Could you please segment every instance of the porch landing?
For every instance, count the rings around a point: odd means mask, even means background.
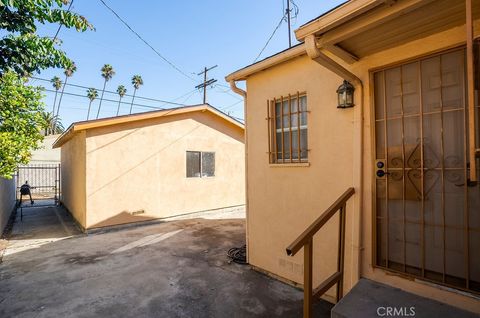
[[[342,318],[353,317],[358,318],[369,317],[390,317],[395,316],[400,317],[445,317],[468,318],[479,317],[476,314],[430,299],[422,297],[382,284],[366,279],[361,279],[353,289],[332,309],[331,318]],[[393,313],[396,308],[396,315]]]

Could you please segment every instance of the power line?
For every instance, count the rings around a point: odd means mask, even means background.
[[[166,108],[151,106],[147,105],[139,104],[134,103],[133,105],[136,106],[146,108],[161,110]],[[83,95],[74,93],[64,92],[65,95],[74,96],[76,97],[89,98],[85,95]],[[119,101],[117,100],[113,100],[104,98],[103,100],[105,101],[117,103],[118,105]],[[50,89],[46,89],[45,87],[45,91],[54,93],[57,91]],[[131,104],[131,102],[126,102],[122,101],[119,103],[124,104],[132,105]],[[184,104],[178,104],[178,103],[175,105],[182,106],[187,106]]]
[[[291,30],[291,20],[296,19],[298,15],[299,11],[299,9],[295,2],[292,0],[286,0],[287,4],[287,8],[286,9],[284,8],[286,19],[288,26],[288,37],[289,49],[292,45]],[[289,8],[291,3],[293,5],[293,9]],[[291,14],[293,11],[293,17]]]
[[[230,92],[231,90],[232,89],[226,90],[222,90],[215,85],[214,87],[216,88],[218,92],[226,94],[236,99],[241,101],[242,100],[244,99],[242,98],[241,97]]]
[[[228,89],[231,90],[230,86],[229,86],[222,84],[218,83],[214,86],[220,86]]]
[[[229,86],[217,83],[217,84],[214,85],[215,88],[217,88],[217,91],[223,93],[227,94],[237,99],[242,100],[244,99],[240,97],[236,94],[234,94],[230,93],[233,92],[231,88]],[[228,90],[222,90],[217,87],[223,87],[227,89]]]
[[[291,44],[291,27],[290,6],[290,0],[287,0],[287,7],[286,11],[287,19],[288,29],[288,33],[289,49],[292,45]]]
[[[188,95],[190,96],[194,94],[197,90],[198,89],[195,89],[193,90],[181,95],[181,96],[175,98],[171,101],[176,101]],[[181,102],[184,103],[185,103],[185,101]]]
[[[157,99],[145,97],[137,96],[135,96],[136,100],[138,98],[140,99],[158,102],[166,104],[170,104],[174,105],[183,106],[183,104],[175,103],[175,102]],[[88,89],[93,87],[89,87],[81,85],[75,84],[67,83],[63,85],[70,86],[84,89]],[[33,76],[30,78],[47,82],[51,82],[51,80],[46,79],[38,77]],[[117,94],[119,93],[113,91],[105,90],[105,92],[113,94]],[[129,97],[133,97],[133,95],[125,94],[125,96]],[[178,99],[190,93],[190,92],[182,96],[177,98]],[[99,91],[103,89],[95,88]]]
[[[109,6],[106,4],[104,0],[99,0],[102,4],[118,18],[129,30],[133,33],[145,44],[151,49],[163,60],[173,68],[180,73],[186,77],[193,81],[195,81],[195,79],[194,79],[166,58],[160,53],[141,36],[123,19]]]
[[[61,23],[60,23],[57,30],[55,35],[53,39],[53,42],[55,42],[57,38],[63,24]],[[67,10],[67,12],[70,12],[72,5],[74,0],[71,0],[71,1]]]
[[[183,101],[183,103],[185,103],[194,95],[197,90],[196,89],[188,95]]]
[[[237,120],[237,121],[241,121],[244,122],[245,121],[244,118],[237,117],[227,114],[229,116]]]
[[[230,105],[223,108],[221,109],[224,110],[225,110],[237,105],[241,103],[242,102],[244,101],[242,100],[240,100],[236,102],[235,103]]]
[[[209,68],[206,67],[205,66],[203,71],[197,74],[198,75],[204,75],[203,83],[196,86],[195,88],[198,89],[202,88],[203,90],[203,104],[206,104],[206,94],[207,86],[209,86],[213,84],[218,81],[215,79],[207,79],[207,72],[217,67],[219,65],[216,65]]]
[[[277,31],[280,27],[285,18],[286,14],[284,14],[277,25],[273,32],[270,36],[269,38],[262,49],[253,62],[254,63],[258,60],[261,55],[266,48],[273,37]]]

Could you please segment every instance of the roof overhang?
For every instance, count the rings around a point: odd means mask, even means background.
[[[369,55],[447,30],[465,24],[466,12],[464,0],[350,0],[302,26],[294,32],[299,41],[304,42],[309,38],[313,38],[316,46],[320,51],[336,57],[348,64],[352,64]],[[241,69],[225,77],[228,82],[240,80],[244,80],[249,76],[307,53],[305,42],[296,46]],[[473,18],[477,21],[480,15],[480,1],[473,1]],[[478,21],[474,24],[480,25]]]
[[[74,135],[81,131],[97,128],[134,122],[165,117],[171,117],[176,115],[185,114],[196,112],[208,112],[243,130],[245,129],[244,124],[234,119],[216,108],[206,104],[197,105],[175,108],[129,115],[119,116],[86,121],[77,122],[70,125],[66,131],[53,143],[53,148],[57,148],[60,147],[68,141],[73,138]]]
[[[267,58],[258,62],[245,67],[225,77],[227,82],[233,81],[244,80],[249,76],[253,74],[264,70],[299,56],[306,55],[305,45],[302,43]]]
[[[356,0],[352,1],[348,1],[330,11],[303,25],[295,31],[296,38],[303,42],[306,37],[311,34],[315,34],[319,32],[325,32],[360,15],[365,12],[386,2],[385,0]]]
[[[296,30],[297,39],[302,42],[308,37],[315,37],[317,47],[326,50],[349,64],[354,63],[362,58],[384,50],[465,24],[466,15],[465,0],[392,0],[388,1],[360,0],[352,0],[330,12],[310,22]],[[474,1],[473,8],[474,19],[478,19],[480,11],[480,1]]]

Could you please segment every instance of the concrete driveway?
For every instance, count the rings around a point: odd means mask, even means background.
[[[188,219],[86,235],[72,230],[71,220],[60,207],[30,210],[25,209],[23,222],[17,219],[0,268],[0,317],[302,317],[302,292],[292,287],[250,269],[250,267],[227,262],[226,251],[244,244],[244,219]],[[321,301],[315,305],[316,317],[330,317],[331,304]],[[42,222],[42,214],[51,221]],[[58,228],[65,230],[62,235]],[[36,238],[42,240],[34,243]]]

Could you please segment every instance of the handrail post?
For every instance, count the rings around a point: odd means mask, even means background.
[[[337,263],[337,271],[341,273],[340,279],[337,284],[336,299],[337,303],[343,296],[344,266],[345,237],[345,233],[346,213],[346,203],[340,208],[339,215],[339,233]]]
[[[312,317],[312,293],[313,289],[312,284],[312,268],[313,258],[312,260],[313,255],[312,250],[313,252],[313,240],[311,237],[304,246],[304,309],[303,307],[304,318],[308,318]]]
[[[288,256],[293,256],[303,248],[304,250],[304,296],[303,317],[312,318],[313,310],[313,298],[321,296],[337,283],[336,297],[337,303],[343,296],[344,266],[345,242],[346,206],[346,202],[355,192],[353,187],[347,189],[331,206],[300,235],[285,249]],[[322,283],[314,290],[312,285],[313,277],[313,236],[339,211],[339,237],[338,248],[337,271]]]

